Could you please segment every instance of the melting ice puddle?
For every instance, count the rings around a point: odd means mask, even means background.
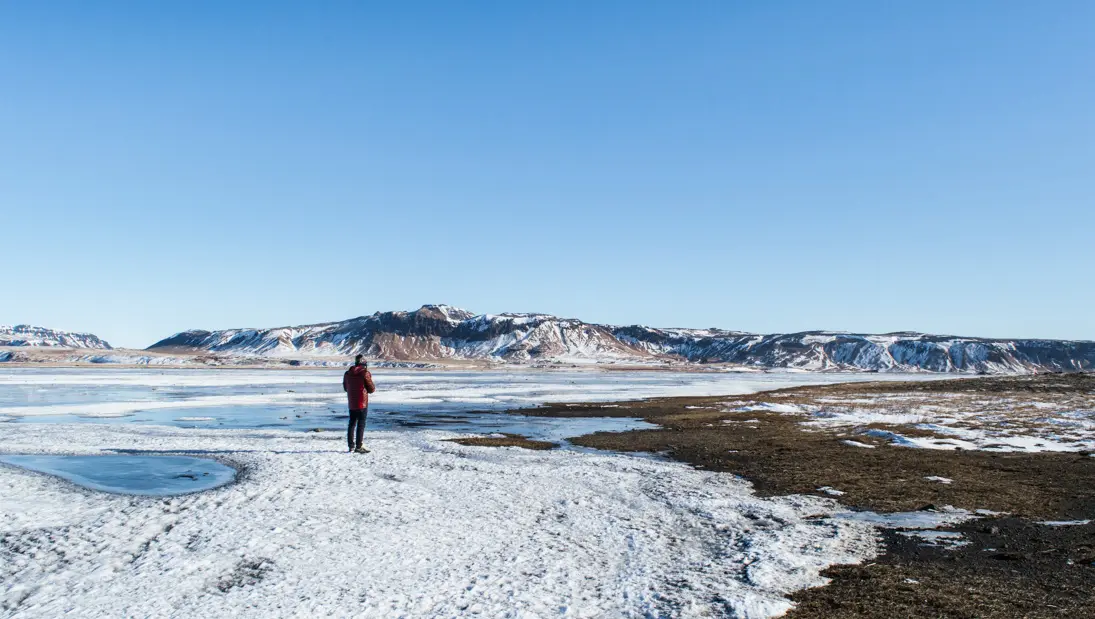
[[[922,540],[922,545],[931,546],[947,549],[955,549],[969,544],[970,542],[966,540],[961,532],[926,530],[915,530],[913,531],[899,531],[898,534],[907,537],[914,537]]]
[[[236,470],[212,459],[180,456],[144,456],[122,455],[81,456],[26,455],[0,455],[0,462],[62,478],[77,485],[94,490],[118,494],[164,496],[177,495],[207,490],[229,483],[235,479]]]
[[[880,513],[869,511],[846,511],[833,514],[833,518],[870,523],[879,528],[896,530],[898,534],[907,537],[919,538],[923,545],[952,550],[969,544],[961,532],[944,531],[934,530],[938,528],[953,526],[977,517],[974,513],[944,505],[942,509],[935,511],[927,511]],[[987,510],[979,510],[977,515],[986,515]]]
[[[834,513],[832,518],[870,523],[881,528],[904,530],[924,530],[955,525],[977,517],[966,510],[945,506],[937,511],[920,511],[908,512],[880,513],[869,511],[845,511]]]

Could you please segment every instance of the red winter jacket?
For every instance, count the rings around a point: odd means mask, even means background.
[[[349,368],[345,373],[343,379],[343,389],[347,392],[349,408],[351,410],[358,410],[368,408],[368,394],[375,392],[375,387],[370,373],[365,365],[356,365]]]

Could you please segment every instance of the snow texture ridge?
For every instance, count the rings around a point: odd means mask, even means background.
[[[163,499],[109,495],[78,489],[54,478],[0,466],[2,611],[24,617],[56,617],[71,611],[83,616],[453,616],[477,613],[493,617],[778,616],[790,608],[787,593],[826,582],[818,572],[831,564],[864,561],[878,552],[872,524],[827,516],[840,510],[830,498],[799,496],[758,499],[747,483],[732,476],[695,470],[680,464],[622,455],[465,447],[442,441],[449,433],[368,433],[369,456],[342,453],[342,437],[271,431],[205,431],[158,427],[81,425],[62,446],[68,453],[95,454],[122,448],[136,452],[210,454],[235,464],[243,470],[236,484],[204,493]],[[57,425],[23,424],[6,428],[5,451],[60,453]]]
[[[149,350],[178,350],[272,357],[366,355],[371,358],[397,361],[461,359],[516,363],[553,362],[581,363],[586,362],[643,364],[664,363],[722,363],[761,368],[782,368],[815,371],[849,371],[982,373],[1032,373],[1046,371],[1078,371],[1095,369],[1095,341],[1009,340],[931,335],[910,332],[870,335],[818,331],[788,334],[761,335],[716,329],[658,329],[649,327],[601,325],[543,314],[477,314],[443,305],[428,305],[411,312],[385,312],[334,323],[267,329],[196,330],[179,333],[154,344]]]
[[[92,334],[68,332],[28,325],[16,325],[14,326],[0,326],[0,346],[17,347],[57,347],[112,350],[112,348],[107,342]]]

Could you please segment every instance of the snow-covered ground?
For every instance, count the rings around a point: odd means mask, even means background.
[[[1041,452],[1046,451],[1095,451],[1095,394],[1041,392],[1017,397],[1011,395],[919,392],[897,392],[866,397],[822,397],[794,402],[779,402],[783,398],[802,398],[797,394],[772,394],[766,398],[775,402],[755,402],[747,398],[727,400],[723,410],[737,412],[766,411],[801,416],[808,427],[845,430],[905,447],[932,449]],[[848,439],[845,444],[861,447],[874,447],[859,441]],[[918,432],[909,432],[903,428],[912,428]]]
[[[242,471],[237,484],[199,494],[164,499],[110,495],[82,490],[54,478],[0,466],[0,581],[4,615],[25,617],[88,616],[348,616],[631,617],[774,616],[790,608],[785,593],[825,582],[817,573],[829,564],[866,560],[877,551],[872,525],[857,520],[818,517],[841,511],[830,498],[799,496],[759,499],[741,479],[657,460],[621,455],[465,447],[441,440],[454,435],[435,431],[368,434],[369,456],[345,454],[341,436],[281,431],[195,429],[126,425],[6,424],[2,444],[4,452],[97,454],[115,451],[202,454],[236,464]]]

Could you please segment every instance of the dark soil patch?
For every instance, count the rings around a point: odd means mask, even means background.
[[[453,439],[447,439],[448,441],[467,446],[496,447],[518,447],[533,450],[550,450],[559,447],[558,444],[546,441],[532,440],[522,435],[514,434],[505,434],[501,437],[480,437]]]
[[[834,385],[823,387],[828,389],[854,387],[850,390],[860,394],[892,392],[896,391],[942,393],[1029,394],[1080,394],[1095,395],[1095,372],[1078,372],[1076,373],[1045,374],[1016,376],[996,376],[932,381],[882,382]]]
[[[952,529],[962,532],[969,544],[955,550],[924,546],[920,541],[888,530],[884,534],[887,552],[874,562],[863,565],[833,567],[823,573],[834,581],[828,586],[802,591],[791,596],[798,606],[786,616],[793,619],[939,617],[971,619],[990,618],[1095,617],[1095,525],[1051,527],[1015,518],[972,521]]]
[[[1073,453],[1009,453],[915,449],[891,446],[887,442],[860,435],[808,430],[793,416],[753,411],[722,414],[706,419],[674,417],[660,413],[645,419],[663,425],[660,429],[613,433],[598,433],[570,439],[576,445],[616,451],[660,452],[703,469],[733,473],[751,480],[760,495],[821,494],[815,489],[826,486],[845,492],[840,501],[851,506],[885,512],[915,510],[927,504],[950,505],[970,510],[983,509],[1042,519],[1080,519],[1095,513],[1095,458]],[[846,439],[877,446],[873,450],[843,443]],[[944,484],[924,478],[937,476],[952,479],[954,483]]]

